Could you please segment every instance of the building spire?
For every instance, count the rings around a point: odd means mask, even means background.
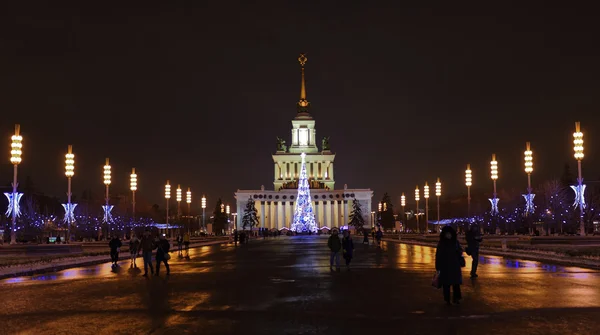
[[[306,96],[305,72],[304,68],[307,61],[307,59],[306,54],[300,54],[298,60],[301,66],[301,86],[300,99],[297,105],[298,105],[298,113],[308,113],[309,102],[307,101]]]

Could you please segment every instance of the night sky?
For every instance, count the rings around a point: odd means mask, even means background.
[[[104,157],[112,159],[114,192],[127,192],[131,167],[137,170],[140,196],[163,205],[164,181],[191,187],[196,201],[205,192],[211,208],[218,196],[232,204],[235,189],[272,188],[276,135],[285,138],[288,144],[300,88],[299,52],[308,53],[306,70],[308,98],[316,124],[319,147],[323,136],[330,136],[331,147],[336,155],[336,187],[373,188],[375,201],[387,190],[396,201],[402,191],[412,200],[415,185],[441,177],[446,195],[464,193],[464,165],[472,163],[475,187],[492,188],[488,167],[492,152],[497,154],[500,172],[499,189],[526,188],[523,157],[526,141],[531,141],[534,154],[533,184],[561,175],[565,162],[575,167],[572,151],[573,122],[581,120],[585,142],[584,176],[588,180],[600,178],[600,95],[600,50],[598,44],[598,18],[592,8],[509,7],[455,7],[406,7],[395,1],[386,6],[356,2],[283,1],[237,4],[224,0],[193,8],[171,0],[158,5],[122,1],[119,8],[105,3],[93,9],[88,2],[67,6],[13,1],[0,7],[0,151],[2,184],[12,181],[12,168],[9,162],[9,139],[15,123],[20,123],[25,146],[20,181],[29,176],[44,193],[65,197],[64,154],[71,143],[77,160],[73,188],[78,196],[86,187],[101,195]]]

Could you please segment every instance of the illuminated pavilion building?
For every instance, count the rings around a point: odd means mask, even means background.
[[[292,120],[291,139],[291,144],[288,149],[283,139],[277,138],[277,145],[276,152],[272,156],[274,167],[274,173],[273,190],[266,190],[263,185],[260,190],[238,190],[235,194],[237,205],[237,219],[236,226],[241,230],[244,209],[249,198],[254,199],[260,228],[275,229],[290,229],[293,220],[302,161],[301,154],[305,152],[306,171],[315,218],[318,228],[324,228],[341,227],[347,225],[352,211],[352,204],[354,199],[359,200],[365,220],[365,227],[371,228],[371,204],[373,193],[370,189],[349,189],[345,184],[343,189],[335,190],[334,171],[334,164],[335,154],[331,151],[328,137],[322,139],[320,149],[317,144],[315,121],[309,110],[309,103],[306,97],[306,88],[304,70],[307,59],[302,53],[299,59],[302,73],[300,99],[297,105],[297,116]]]

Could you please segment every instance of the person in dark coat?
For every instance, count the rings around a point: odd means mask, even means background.
[[[480,244],[483,239],[480,233],[479,229],[477,225],[473,225],[470,229],[466,234],[467,248],[467,254],[472,257],[472,265],[470,275],[471,278],[478,278],[477,271],[479,258],[479,254]]]
[[[440,236],[440,240],[437,246],[436,253],[436,270],[439,271],[439,282],[443,289],[444,300],[450,305],[450,288],[452,287],[453,292],[452,303],[459,304],[462,297],[460,286],[462,284],[461,261],[463,251],[457,239],[456,231],[450,226],[447,226],[442,229]]]
[[[345,260],[347,269],[350,270],[350,263],[353,256],[353,253],[354,247],[352,238],[351,238],[349,230],[344,230],[343,232],[342,247],[343,253],[343,257]]]
[[[153,274],[154,272],[152,262],[152,251],[154,247],[154,243],[150,235],[150,231],[146,230],[143,236],[140,241],[140,244],[138,249],[138,253],[141,252],[143,257],[144,265],[144,276],[148,276],[148,266],[150,269],[150,273]]]
[[[119,265],[117,263],[119,259],[119,254],[122,243],[118,237],[119,236],[113,235],[112,239],[109,242],[110,254],[112,262],[112,266],[115,267]]]
[[[367,245],[369,244],[368,233],[365,229],[363,232],[364,236],[363,240],[363,244],[367,244]]]
[[[163,233],[156,244],[157,253],[156,251],[156,276],[159,276],[160,264],[162,261],[166,267],[167,275],[170,275],[170,268],[168,262],[167,256],[170,248],[170,244]]]
[[[237,229],[234,229],[234,245],[238,246],[237,245],[239,236],[238,233]]]

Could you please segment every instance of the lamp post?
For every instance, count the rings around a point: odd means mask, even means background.
[[[441,188],[441,183],[440,178],[437,178],[436,187],[436,195],[435,193],[437,200],[437,222],[439,228],[440,220],[440,206]]]
[[[237,212],[235,213],[230,214],[233,216],[234,220],[234,229],[236,230],[238,229],[237,220]]]
[[[499,198],[497,196],[497,186],[498,172],[498,163],[496,159],[496,155],[492,153],[492,159],[490,163],[491,178],[493,182],[493,197],[489,199],[491,206],[491,211],[492,219],[496,224],[496,219],[499,212],[498,207]]]
[[[428,224],[429,223],[428,216],[428,207],[429,191],[429,187],[427,183],[428,182],[425,182],[424,189],[425,207],[426,207],[425,212],[425,233],[429,233],[429,229]]]
[[[406,198],[404,194],[405,193],[402,193],[401,198],[401,204],[403,215],[403,221],[406,217],[405,207],[406,205]],[[403,228],[406,229],[406,227]]]
[[[177,210],[177,218],[179,219],[181,215],[181,211],[180,204],[182,200],[182,190],[179,184],[178,185],[176,191]]]
[[[205,212],[207,201],[206,197],[203,195],[201,200],[202,214],[202,226],[205,230]]]
[[[21,214],[19,203],[23,193],[17,192],[18,182],[17,183],[18,166],[21,162],[22,148],[22,137],[20,134],[20,124],[15,124],[15,133],[11,138],[11,154],[10,161],[13,166],[13,184],[12,182],[13,189],[12,193],[4,193],[8,200],[8,207],[6,212],[6,216],[12,216],[11,225],[11,240],[10,244],[16,244],[16,220]]]
[[[383,205],[382,202],[379,202],[378,204],[377,221],[377,226],[379,227],[381,223],[382,215],[382,209]]]
[[[371,211],[371,217],[372,229],[374,229],[375,225],[374,223],[375,219],[375,211]]]
[[[584,157],[583,136],[580,127],[580,122],[575,122],[575,132],[573,133],[574,153],[574,157],[577,161],[578,165],[578,174],[577,185],[572,185],[571,187],[576,194],[574,206],[575,207],[579,206],[580,212],[580,235],[585,237],[586,233],[584,219],[584,210],[586,206],[584,196],[586,185],[583,184],[582,169],[581,162]]]
[[[62,205],[65,211],[64,221],[67,225],[67,243],[71,242],[71,231],[72,225],[75,220],[74,215],[74,210],[77,204],[72,204],[71,201],[72,192],[71,191],[71,180],[74,175],[74,155],[72,152],[72,145],[69,145],[67,153],[65,156],[65,175],[68,181],[67,203]]]
[[[226,209],[225,211],[227,216],[228,224],[228,229],[230,232],[230,212],[231,214],[230,210],[230,206],[228,205],[226,205]]]
[[[533,162],[532,153],[530,145],[530,142],[526,142],[526,150],[524,153],[524,169],[527,175],[528,186],[527,187],[527,194],[522,194],[526,202],[525,211],[525,215],[528,216],[534,213],[534,207],[533,200],[536,195],[532,193],[531,180],[531,174],[533,170]]]
[[[136,168],[132,168],[132,171],[130,175],[130,189],[132,193],[132,218],[133,222],[135,222],[136,212],[136,207],[135,209],[136,203],[135,196],[137,189],[137,175],[135,169]]]
[[[109,158],[106,158],[103,175],[104,179],[105,191],[105,205],[102,207],[104,211],[104,215],[103,222],[106,223],[107,229],[107,239],[110,232],[110,223],[113,221],[111,212],[114,206],[109,204],[109,187],[111,183],[111,167],[109,162]]]
[[[417,230],[418,234],[420,232],[419,221],[419,208],[420,192],[417,184],[415,191],[416,210],[416,222]]]
[[[166,222],[167,232],[169,233],[169,237],[170,237],[169,226],[169,209],[171,194],[171,186],[169,180],[167,180],[165,187],[166,210]]]
[[[192,195],[191,190],[188,186],[188,189],[186,195],[186,200],[188,208],[188,235],[189,235],[191,223],[191,209]]]
[[[467,167],[465,171],[465,184],[467,187],[467,208],[468,206],[467,213],[467,217],[469,220],[470,216],[470,204],[471,198],[470,193],[470,189],[472,185],[472,171],[470,167],[470,164],[467,164]]]

